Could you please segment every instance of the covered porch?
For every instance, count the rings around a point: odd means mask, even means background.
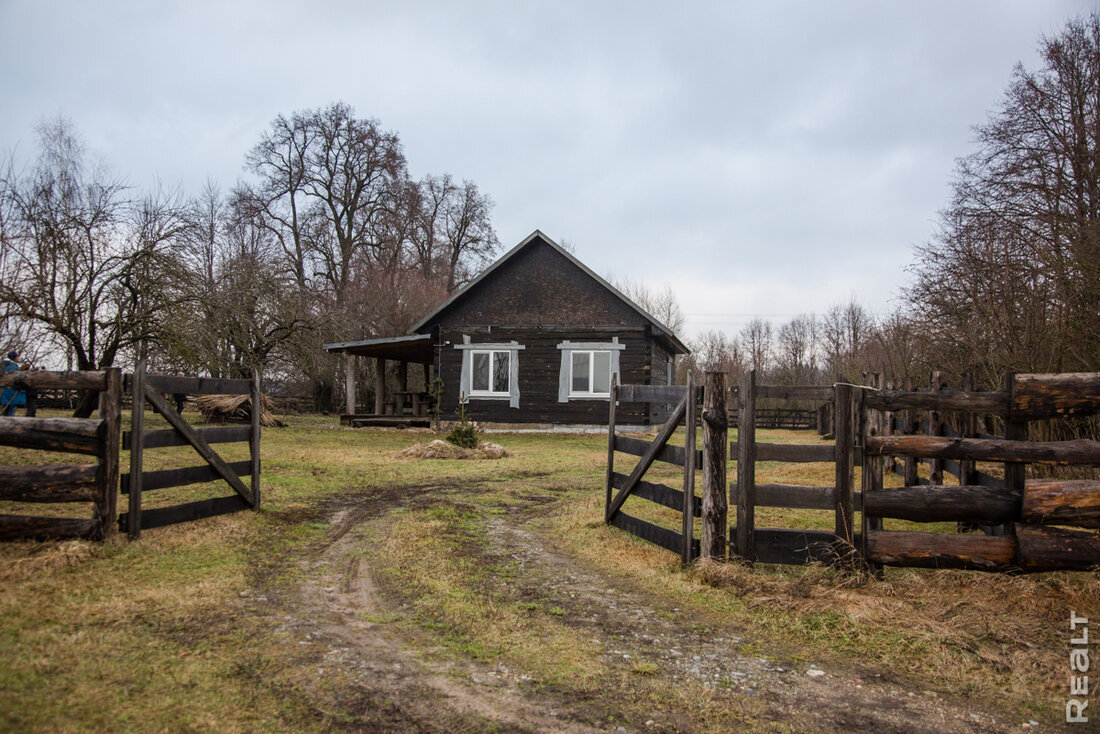
[[[323,345],[327,352],[345,354],[345,412],[340,417],[341,424],[353,426],[430,427],[431,398],[428,392],[434,375],[434,345],[431,335],[413,335],[400,337],[383,338]],[[360,410],[356,397],[357,357],[374,358],[374,411]],[[419,365],[423,376],[423,389],[409,390],[409,364]],[[397,361],[397,385],[395,390],[387,391],[385,375],[388,361]]]

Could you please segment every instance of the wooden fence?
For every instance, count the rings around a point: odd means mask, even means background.
[[[867,456],[862,553],[868,564],[1024,571],[1085,570],[1100,564],[1100,535],[1072,528],[1100,528],[1100,482],[1091,480],[1026,479],[1026,466],[1031,463],[1063,466],[1100,465],[1100,442],[1085,439],[1041,442],[1027,440],[1027,422],[1061,416],[1100,414],[1100,373],[1007,375],[1004,389],[995,392],[953,391],[867,391],[866,398],[865,452]],[[912,481],[903,489],[882,489],[886,457],[905,457],[909,480],[916,474],[909,466],[920,460],[932,462],[932,477],[925,482]],[[950,521],[986,527],[988,535],[934,533],[882,529],[882,518],[896,518],[921,523]],[[993,414],[1003,420],[1005,436],[964,436],[936,420],[947,411],[963,412],[968,432],[973,432],[976,414]],[[930,411],[925,430],[933,435],[884,435],[888,412]],[[1004,479],[976,470],[977,461],[1004,463]],[[959,486],[943,486],[936,474],[953,473],[961,480]],[[911,427],[922,427],[922,423],[907,419]]]
[[[95,464],[58,464],[39,466],[0,466],[0,499],[19,502],[50,503],[91,502],[94,508],[90,519],[11,515],[0,515],[0,540],[85,538],[101,539],[112,532],[115,524],[119,470],[119,446],[122,382],[120,371],[116,368],[91,372],[21,372],[0,376],[0,386],[23,390],[66,389],[99,391],[99,410],[97,418],[0,417],[0,444],[29,449],[80,454],[95,457]]]
[[[133,538],[140,537],[141,530],[260,507],[260,398],[260,386],[258,373],[252,380],[209,378],[148,376],[144,364],[139,364],[137,371],[127,379],[133,407],[132,429],[123,435],[123,446],[130,451],[130,473],[122,476],[122,491],[129,496],[128,511],[119,515],[119,527]],[[251,425],[193,428],[181,418],[160,394],[185,393],[189,395],[222,394],[251,394]],[[142,507],[144,492],[166,489],[210,481],[224,481],[234,490],[234,494],[149,510]],[[190,445],[206,463],[200,465],[151,471],[144,471],[144,454],[147,449]],[[250,459],[236,462],[225,462],[211,447],[212,443],[249,442]],[[144,402],[169,422],[171,428],[166,430],[144,430]],[[251,486],[245,486],[242,476],[251,476]]]
[[[664,486],[653,487],[640,480],[649,464],[641,462],[629,478],[613,472],[614,451],[626,451],[649,459],[664,457],[686,463],[688,454],[666,445],[680,417],[689,410],[697,391],[676,393],[686,400],[652,444],[614,436],[614,403],[612,399],[607,486],[609,524],[631,525],[615,517],[630,492],[683,512],[684,526],[676,541],[635,523],[630,531],[690,558],[687,537],[689,519],[702,516],[700,556],[723,559],[726,549],[713,539],[727,534],[725,474],[729,460],[737,460],[737,481],[729,487],[729,504],[736,506],[736,521],[730,533],[729,553],[747,561],[797,564],[824,561],[853,566],[860,562],[873,569],[886,565],[1025,571],[1090,569],[1100,565],[1100,536],[1090,530],[1100,527],[1100,482],[1089,480],[1025,479],[1027,464],[1100,465],[1100,441],[1027,441],[1027,422],[1059,416],[1100,414],[1100,373],[1008,376],[1005,389],[994,392],[939,389],[927,393],[838,384],[830,388],[756,385],[754,373],[728,394],[716,373],[708,373],[702,396],[703,451],[691,450],[692,461],[704,467],[701,499]],[[770,444],[756,441],[755,405],[760,398],[823,401],[831,405],[832,444]],[[757,461],[834,462],[834,486],[821,487],[756,483],[755,470]],[[759,506],[828,510],[834,513],[834,531],[791,528],[756,528],[755,508]],[[920,522],[955,522],[960,527],[978,525],[987,535],[934,533],[883,529],[883,520],[891,518]],[[668,399],[676,387],[622,386],[618,399]],[[725,456],[726,396],[737,405],[741,430]],[[1004,438],[977,432],[978,414],[998,416],[1005,428]],[[904,488],[884,489],[882,477],[888,459],[907,480]],[[978,470],[978,462],[1004,463],[1004,478]],[[951,412],[963,414],[964,435],[940,419]],[[943,472],[958,476],[960,486],[941,486]],[[921,478],[916,470],[918,461],[929,462],[931,478]],[[863,465],[861,491],[854,488],[854,467]],[[933,435],[893,435],[897,431],[923,431]],[[854,532],[855,512],[860,512],[861,532]],[[917,420],[916,411],[928,411],[928,420]],[[612,501],[612,487],[620,490]]]
[[[700,506],[694,493],[696,467],[703,463],[703,458],[695,448],[697,391],[690,375],[687,386],[618,385],[612,382],[609,415],[609,435],[606,486],[605,522],[643,539],[679,553],[684,563],[688,563],[699,554],[699,542],[694,540],[694,518],[700,514]],[[615,433],[616,403],[621,402],[672,403],[676,406],[652,442],[619,435]],[[622,512],[622,505],[629,496],[635,496],[681,512],[682,523],[678,531],[665,528]],[[682,489],[641,479],[656,460],[684,467]],[[615,451],[640,456],[639,461],[628,476],[614,471]],[[685,447],[668,445],[668,441],[682,421],[685,427]]]

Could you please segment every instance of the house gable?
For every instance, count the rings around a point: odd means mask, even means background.
[[[547,237],[537,230],[465,288],[415,326],[411,331],[425,333],[433,327],[452,328],[463,326],[524,326],[651,327],[654,334],[667,341],[672,353],[687,353],[687,349],[668,329]]]

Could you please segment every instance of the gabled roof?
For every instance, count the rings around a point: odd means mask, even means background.
[[[663,336],[676,351],[686,354],[691,352],[670,329],[609,283],[590,269],[575,257],[539,230],[533,232],[440,306],[412,327],[409,333],[414,333],[428,325],[451,306],[478,285],[506,262],[537,240],[543,241],[558,253],[618,298],[652,324],[655,334]]]

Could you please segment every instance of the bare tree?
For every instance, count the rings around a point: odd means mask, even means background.
[[[773,355],[773,333],[771,323],[756,316],[741,331],[739,337],[742,351],[745,355],[749,368],[761,375],[771,366]]]
[[[26,175],[17,174],[12,164],[0,180],[4,214],[0,283],[0,301],[8,315],[37,324],[53,341],[55,346],[71,354],[77,369],[88,370],[112,366],[123,350],[159,338],[165,315],[178,299],[174,250],[187,226],[180,195],[158,189],[146,195],[130,199],[126,188],[99,166],[93,165],[71,124],[62,118],[38,126],[40,153],[36,163]]]
[[[667,283],[660,290],[653,290],[640,282],[624,279],[616,281],[614,286],[675,334],[682,330],[686,322],[685,317],[674,292]]]
[[[912,315],[945,365],[959,371],[983,371],[992,377],[1007,369],[1045,371],[1095,369],[1100,359],[1100,184],[1100,14],[1071,22],[1056,36],[1044,38],[1040,45],[1042,68],[1033,72],[1017,66],[999,109],[976,131],[978,150],[959,162],[951,205],[941,214],[939,236],[918,250],[914,285],[907,294],[914,307]]]

